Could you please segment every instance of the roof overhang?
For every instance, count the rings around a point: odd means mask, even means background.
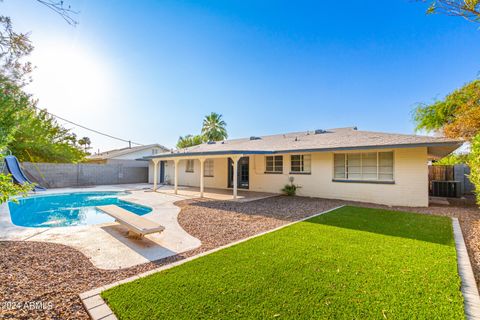
[[[462,143],[453,144],[449,145],[445,145],[429,146],[427,150],[428,150],[428,155],[429,159],[439,159],[444,157],[448,155],[463,145],[463,141]]]

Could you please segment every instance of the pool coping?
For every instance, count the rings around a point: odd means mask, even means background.
[[[118,319],[103,298],[99,295],[104,291],[119,285],[135,281],[142,278],[149,276],[155,273],[170,269],[188,262],[210,254],[264,235],[274,232],[292,225],[341,208],[346,205],[341,205],[301,219],[283,225],[270,230],[265,231],[243,239],[209,250],[187,258],[143,273],[90,290],[80,294],[79,297],[84,307],[92,320],[105,320]]]
[[[85,309],[92,320],[109,320],[117,318],[106,302],[101,296],[102,292],[119,285],[135,281],[158,272],[164,271],[210,254],[266,234],[271,233],[292,225],[335,210],[345,207],[345,204],[310,216],[252,236],[219,247],[173,263],[115,282],[81,293],[79,297]],[[458,273],[461,279],[461,290],[464,301],[464,308],[466,319],[471,320],[480,319],[480,298],[462,231],[459,222],[457,218],[452,218],[452,223],[457,259]]]

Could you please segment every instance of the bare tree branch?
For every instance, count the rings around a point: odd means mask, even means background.
[[[40,3],[44,5],[51,10],[58,14],[69,24],[75,27],[78,23],[78,21],[74,18],[79,12],[72,9],[70,5],[65,5],[64,1],[63,0],[57,1],[59,0],[35,0]]]
[[[425,3],[431,3],[427,10],[427,14],[443,14],[449,16],[456,16],[464,18],[468,21],[476,23],[480,23],[480,0],[419,0]]]
[[[24,85],[32,80],[29,76],[33,68],[31,63],[23,60],[33,51],[33,46],[29,38],[29,34],[16,32],[13,28],[11,18],[0,14],[0,75],[1,75],[20,85]],[[75,26],[79,23],[73,18],[79,13],[71,9],[70,5],[66,6],[63,0],[35,0],[58,14],[70,25]]]

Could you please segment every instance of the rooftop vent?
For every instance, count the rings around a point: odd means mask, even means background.
[[[252,137],[251,135],[250,140],[261,140],[261,137],[253,136]]]
[[[320,129],[316,129],[315,132],[315,134],[322,134],[328,132],[326,130]]]

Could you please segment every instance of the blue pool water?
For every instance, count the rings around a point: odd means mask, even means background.
[[[96,209],[95,206],[114,204],[138,215],[142,215],[151,212],[151,208],[131,203],[117,198],[128,194],[124,192],[80,192],[76,193],[62,194],[28,197],[19,199],[19,203],[8,202],[12,223],[18,226],[29,227],[56,227],[86,225],[105,223],[114,221],[114,219],[106,214]]]

